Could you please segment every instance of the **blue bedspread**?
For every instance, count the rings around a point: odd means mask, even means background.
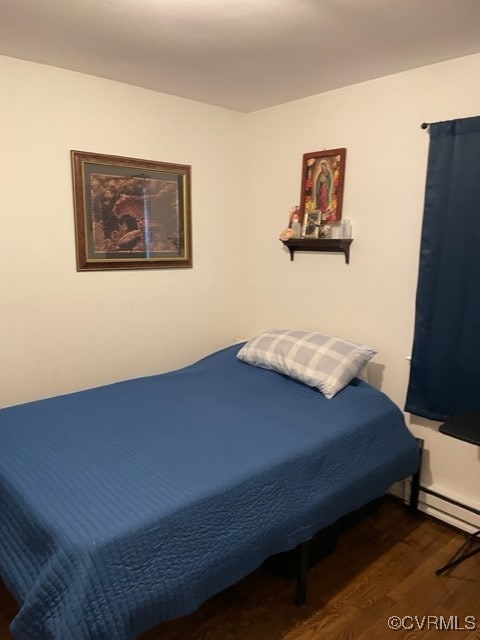
[[[128,640],[157,623],[190,612],[204,600],[251,572],[269,555],[291,548],[348,512],[385,493],[392,484],[417,470],[418,450],[400,411],[388,398],[365,383],[355,381],[331,400],[326,400],[321,393],[278,374],[237,361],[238,345],[218,352],[189,367],[171,373],[129,381],[0,410],[0,572],[21,608],[10,629],[18,640]]]

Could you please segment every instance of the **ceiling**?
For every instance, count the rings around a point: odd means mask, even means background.
[[[249,112],[367,80],[480,51],[480,0],[0,0],[0,54],[83,72],[243,112]]]

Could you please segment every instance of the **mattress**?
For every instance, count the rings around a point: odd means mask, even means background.
[[[17,640],[132,640],[154,624],[191,612],[213,594],[229,586],[259,566],[268,556],[291,548],[311,537],[316,531],[384,493],[395,482],[415,472],[419,464],[418,449],[399,409],[382,393],[357,379],[329,401],[320,392],[272,371],[254,367],[236,359],[239,345],[217,352],[179,371],[127,381],[0,410],[0,574],[19,604],[19,612],[10,627]]]

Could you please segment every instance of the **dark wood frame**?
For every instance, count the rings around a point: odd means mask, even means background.
[[[77,271],[97,270],[183,268],[192,266],[191,209],[191,166],[71,150],[76,240]]]
[[[346,159],[346,147],[337,149],[327,150],[307,153],[303,155],[302,175],[300,205],[300,216],[303,224],[308,212],[320,211],[322,225],[329,222],[340,221],[342,217],[343,195]],[[335,209],[328,211],[327,205],[332,205],[332,201],[321,204],[317,202],[315,190],[321,164],[326,164],[330,183],[330,193],[335,199]]]

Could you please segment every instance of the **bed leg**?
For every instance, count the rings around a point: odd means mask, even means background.
[[[411,485],[411,489],[409,503],[409,508],[412,513],[416,514],[418,511],[418,506],[420,486],[420,478],[422,463],[423,448],[424,442],[421,438],[416,438],[417,443],[419,451],[419,466],[417,471],[412,477]]]
[[[308,569],[309,551],[309,542],[307,541],[297,546],[297,586],[295,603],[298,607],[304,605],[306,601],[306,585]]]

